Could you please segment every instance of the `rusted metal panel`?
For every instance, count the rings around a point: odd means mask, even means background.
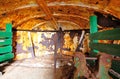
[[[81,35],[81,31],[75,31],[63,32],[65,31],[61,32],[37,32],[21,31],[17,31],[13,33],[14,35],[13,39],[13,43],[14,51],[16,55],[16,59],[27,58],[32,57],[32,53],[35,53],[35,56],[41,56],[47,54],[54,54],[55,52],[67,55],[73,55],[76,50],[81,50],[76,48],[78,48],[79,40]]]
[[[78,46],[81,33],[81,31],[76,31],[78,32],[72,31],[74,32],[64,32],[63,37],[64,40],[63,45],[63,49],[69,49],[67,50],[75,52],[77,50],[77,46]]]
[[[43,32],[45,33],[41,32],[29,32],[31,33],[23,31],[22,31],[18,31],[14,33],[13,43],[14,51],[16,55],[16,59],[19,59],[28,58],[32,57],[32,53],[35,53],[35,56],[40,56],[49,54],[53,54],[55,49],[54,39],[53,39],[55,35],[55,34],[53,31],[52,33],[48,32]],[[31,41],[32,38],[33,41]],[[31,39],[30,37],[31,34]],[[33,42],[33,45],[32,43]]]

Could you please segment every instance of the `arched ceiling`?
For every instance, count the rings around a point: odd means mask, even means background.
[[[39,1],[45,1],[47,6],[47,7],[51,13],[53,18],[55,19],[58,28],[60,27],[64,30],[74,30],[85,29],[89,29],[89,16],[93,15],[95,11],[97,11],[106,14],[110,14],[120,19],[120,0],[0,0],[0,28],[3,29],[6,23],[11,22],[12,22],[13,26],[13,28],[19,30],[19,29],[28,30],[59,30],[53,27],[54,26],[51,22],[49,18],[45,12],[43,10],[40,5],[41,2]],[[45,7],[44,9],[46,9]]]

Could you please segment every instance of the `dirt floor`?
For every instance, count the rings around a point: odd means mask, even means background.
[[[48,55],[50,56],[45,56],[37,58],[33,58],[27,59],[22,60],[13,62],[10,66],[6,67],[4,71],[5,72],[1,77],[0,75],[0,79],[54,79],[54,61],[53,56],[52,56]]]
[[[65,61],[61,63],[61,61],[57,60],[56,65],[56,73],[54,70],[54,55],[48,55],[40,57],[26,59],[18,61],[16,61],[12,63],[10,63],[12,64],[6,67],[4,67],[6,68],[2,71],[5,72],[1,77],[0,75],[0,79],[74,79],[72,78],[73,74],[74,68],[75,67],[71,66],[71,64]]]

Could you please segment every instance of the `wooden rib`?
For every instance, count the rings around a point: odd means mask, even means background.
[[[58,26],[56,21],[52,15],[52,14],[47,6],[47,3],[43,0],[36,0],[38,4],[45,13],[47,16],[48,20],[50,20],[53,25],[53,28],[57,30],[58,30]]]

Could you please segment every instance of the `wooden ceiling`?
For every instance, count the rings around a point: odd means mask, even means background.
[[[74,30],[85,29],[89,29],[89,16],[93,15],[95,11],[97,11],[106,14],[110,14],[120,19],[120,0],[0,0],[0,29],[2,29],[4,28],[6,23],[11,22],[12,22],[13,26],[13,28],[19,30],[19,29],[28,30],[57,30],[61,27],[64,30]]]

